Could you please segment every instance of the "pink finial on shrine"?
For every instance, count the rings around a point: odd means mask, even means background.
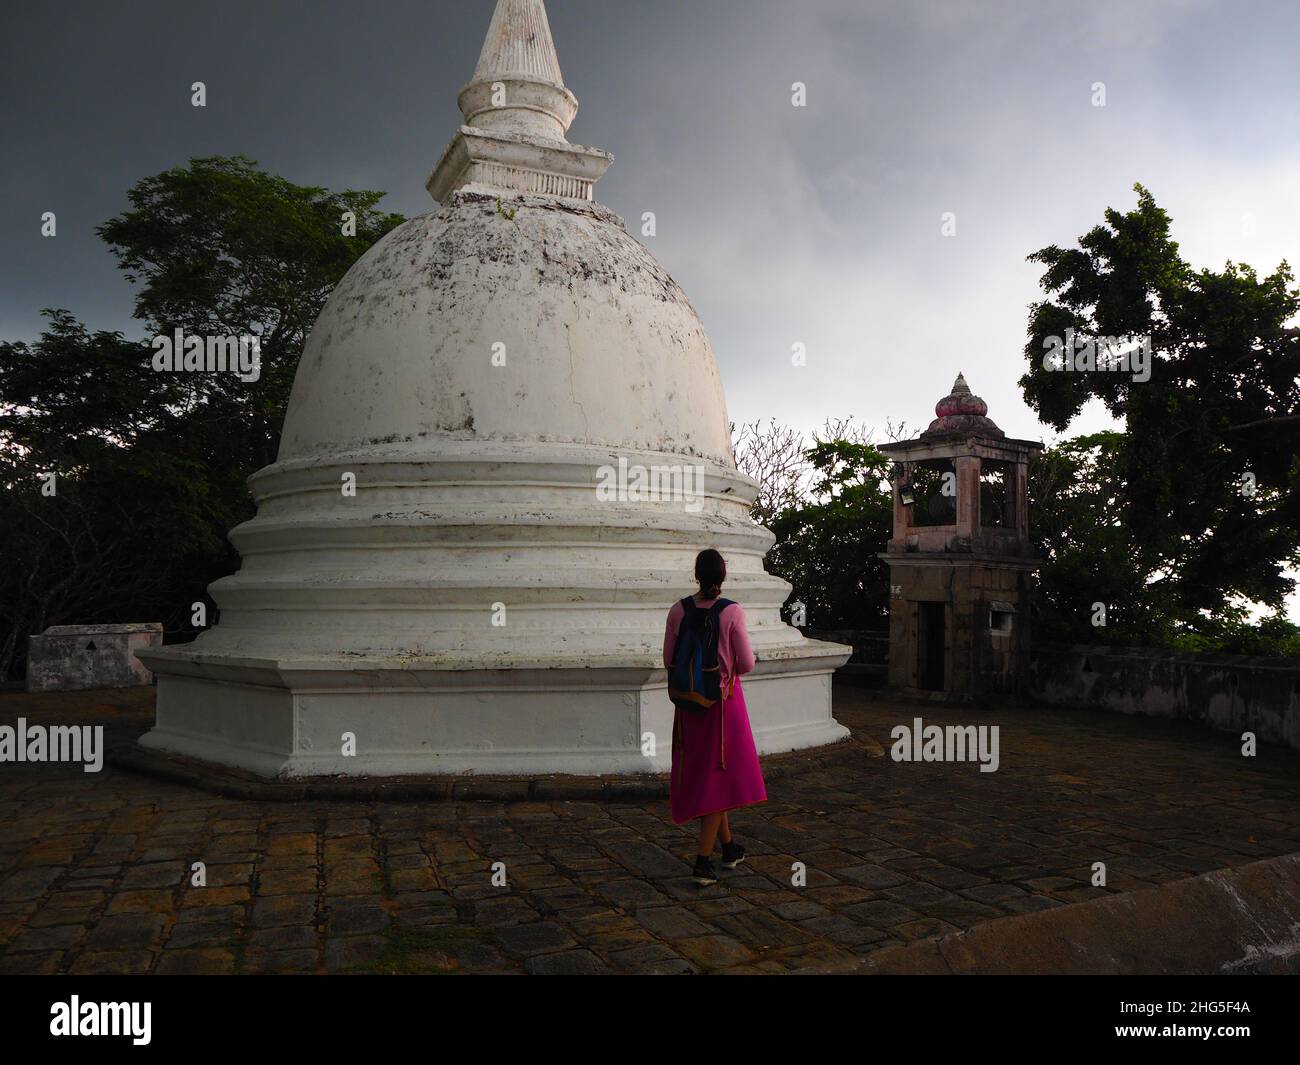
[[[923,435],[946,433],[968,433],[1002,438],[1006,434],[987,417],[988,407],[984,400],[971,392],[963,373],[959,372],[950,393],[938,401],[935,407],[936,418]]]

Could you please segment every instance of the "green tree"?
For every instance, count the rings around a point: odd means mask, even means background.
[[[768,568],[793,585],[792,599],[804,603],[808,625],[814,628],[884,629],[888,622],[888,567],[876,554],[885,550],[892,528],[892,493],[886,482],[891,461],[872,445],[841,439],[818,442],[805,453],[814,471],[810,497],[784,508],[772,521],[771,530],[778,539],[768,557]]]
[[[261,335],[262,373],[258,382],[241,382],[234,374],[155,373],[151,344],[108,332],[91,332],[66,310],[46,311],[49,326],[35,343],[0,343],[0,558],[0,678],[21,669],[27,635],[50,624],[161,619],[172,630],[188,627],[191,603],[203,599],[206,585],[238,565],[225,533],[254,511],[244,482],[251,473],[274,460],[289,390],[311,324],[337,281],[370,245],[402,219],[375,209],[382,194],[297,186],[237,158],[200,159],[139,183],[128,192],[132,208],[99,229],[130,280],[141,285],[135,309],[149,334]],[[355,213],[355,237],[342,233],[345,211]]]
[[[1118,504],[1124,490],[1115,468],[1115,460],[1124,439],[1120,432],[1103,432],[1064,441],[1044,451],[1030,464],[1030,538],[1042,563],[1034,596],[1034,640],[1048,642],[1103,642],[1136,644],[1148,641],[1156,619],[1164,616],[1145,592],[1145,576],[1137,565]],[[1106,607],[1104,631],[1093,624],[1098,602]]]
[[[384,193],[352,190],[335,193],[313,186],[300,186],[258,169],[255,161],[237,156],[202,158],[137,183],[127,194],[132,208],[98,228],[130,282],[140,284],[134,311],[150,333],[170,335],[179,327],[188,335],[260,335],[262,374],[256,382],[241,381],[234,375],[186,375],[190,408],[201,409],[191,428],[201,424],[207,434],[245,449],[253,470],[273,462],[293,377],[308,334],[334,286],[365,251],[404,219],[375,209]],[[350,216],[355,236],[345,233],[344,220]]]
[[[1184,261],[1170,235],[1170,219],[1147,190],[1137,185],[1138,204],[1126,214],[1109,208],[1104,221],[1068,250],[1052,245],[1029,256],[1046,268],[1040,283],[1048,297],[1032,306],[1026,352],[1030,368],[1020,381],[1026,399],[1044,421],[1063,432],[1090,399],[1099,399],[1126,429],[1105,439],[1101,457],[1096,439],[1084,448],[1115,512],[1102,523],[1074,529],[1075,540],[1096,534],[1124,561],[1108,564],[1099,553],[1070,555],[1058,577],[1064,590],[1070,573],[1081,583],[1079,600],[1115,595],[1127,638],[1159,642],[1223,616],[1242,600],[1279,608],[1295,584],[1285,571],[1300,561],[1300,331],[1290,326],[1300,308],[1300,292],[1286,262],[1262,280],[1248,265],[1228,263],[1222,271],[1195,270]],[[1078,341],[1103,347],[1105,338],[1149,338],[1154,358],[1149,381],[1130,371],[1063,372],[1045,368],[1044,358],[1071,330]],[[1062,505],[1053,520],[1093,507],[1086,490],[1083,497]],[[1083,450],[1057,454],[1051,462],[1082,462]],[[1051,510],[1054,502],[1041,496],[1037,508]],[[1081,564],[1089,556],[1101,569]]]

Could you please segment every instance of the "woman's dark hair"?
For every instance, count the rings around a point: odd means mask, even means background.
[[[720,596],[721,586],[727,575],[726,564],[722,555],[716,549],[705,549],[698,554],[695,561],[695,578],[699,583],[701,596],[706,599],[716,598]]]

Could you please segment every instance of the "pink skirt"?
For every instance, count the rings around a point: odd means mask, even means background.
[[[723,706],[700,711],[677,709],[674,726],[670,802],[672,819],[677,825],[711,813],[725,811],[766,801],[767,796],[741,685],[738,679]]]

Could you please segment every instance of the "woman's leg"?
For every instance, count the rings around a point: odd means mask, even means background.
[[[718,834],[720,824],[725,817],[725,813],[720,812],[705,815],[700,818],[700,832],[698,854],[708,856],[712,854]]]
[[[718,830],[718,838],[724,845],[732,842],[732,836],[729,824],[728,812],[724,811],[721,815],[721,818]]]

